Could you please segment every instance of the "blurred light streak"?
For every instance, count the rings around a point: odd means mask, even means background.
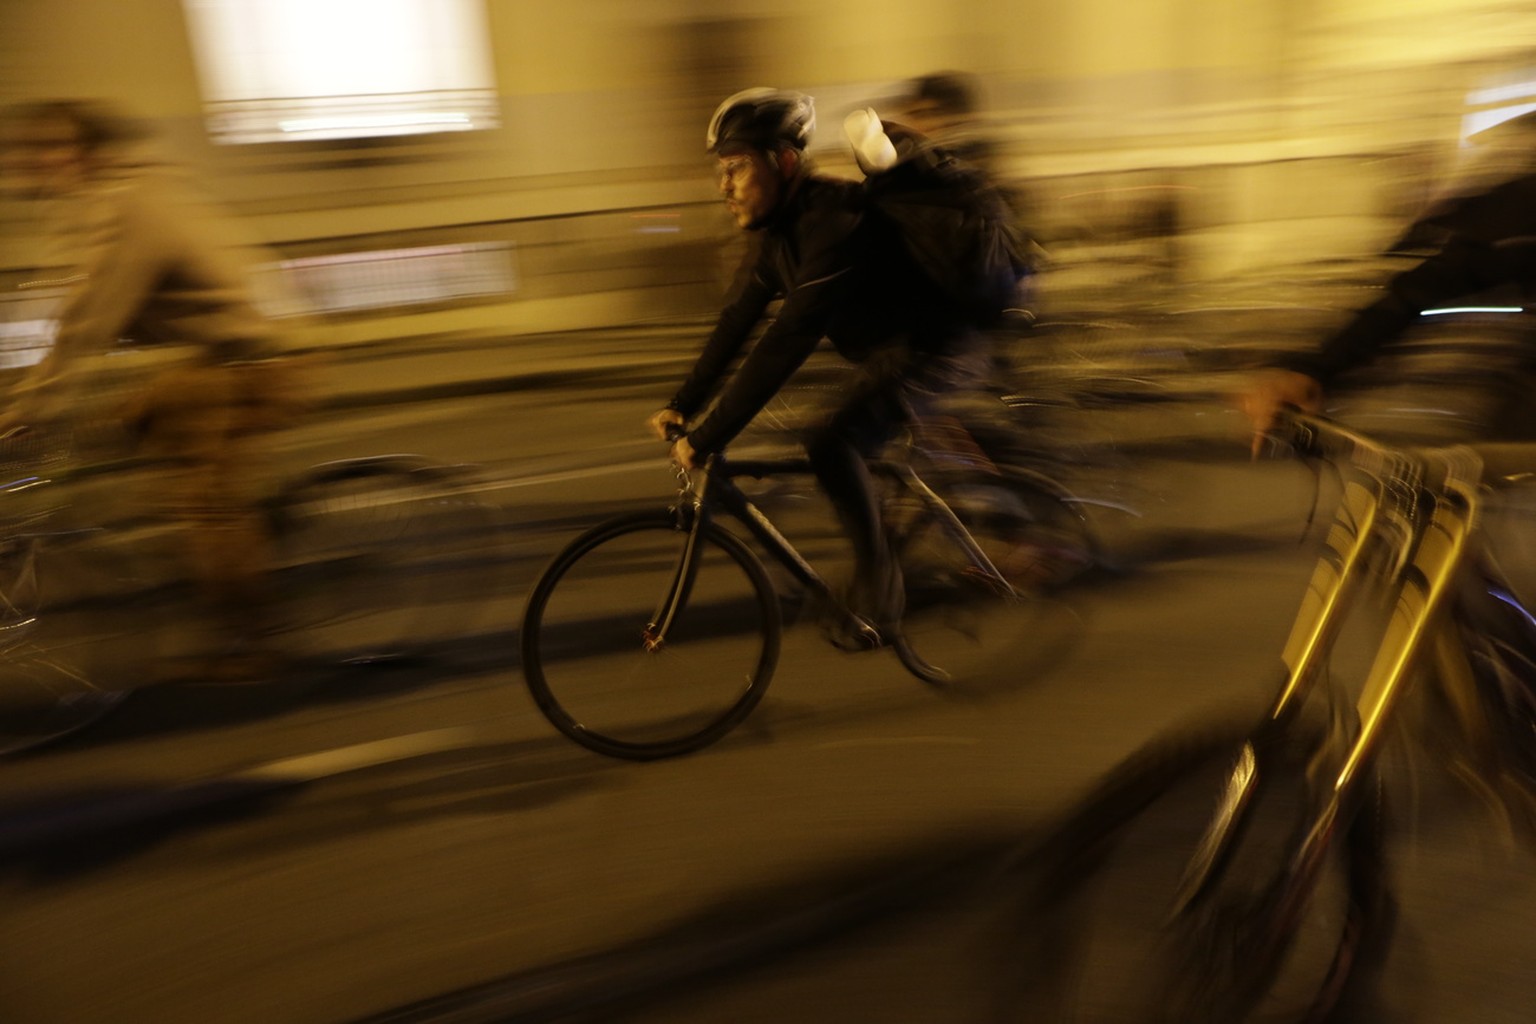
[[[1430,316],[1475,313],[1524,313],[1524,307],[1496,306],[1464,306],[1427,309],[1420,312],[1421,316]]]
[[[1479,111],[1465,115],[1462,121],[1462,136],[1464,146],[1469,144],[1470,137],[1523,115],[1536,111],[1536,102],[1531,102],[1490,110]],[[1526,92],[1532,91],[1528,86]]]
[[[634,229],[636,234],[674,234],[681,233],[680,215],[676,213],[636,213],[631,215],[632,219],[639,221],[664,221],[668,223],[643,223]]]
[[[391,129],[410,130],[424,127],[471,128],[475,125],[469,115],[462,113],[446,113],[444,114],[393,115],[317,118],[280,122],[281,131],[292,133],[316,132],[339,133],[356,130],[387,131]]]

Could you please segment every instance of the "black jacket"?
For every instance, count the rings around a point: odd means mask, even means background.
[[[669,405],[692,419],[717,391],[730,365],[773,300],[782,296],[780,311],[725,386],[711,412],[689,432],[689,439],[696,451],[715,451],[727,444],[774,395],[826,336],[846,359],[859,362],[878,349],[895,343],[935,349],[964,328],[959,314],[909,258],[892,225],[866,212],[865,188],[857,182],[811,176],[801,179],[771,222],[764,227],[695,366]]]
[[[1409,236],[1438,238],[1438,249],[1420,264],[1391,278],[1381,299],[1359,311],[1344,327],[1326,339],[1316,351],[1287,357],[1279,364],[1308,374],[1326,383],[1334,376],[1369,361],[1381,347],[1401,334],[1426,309],[1505,285],[1536,286],[1536,174],[1529,174],[1445,204],[1415,225]]]

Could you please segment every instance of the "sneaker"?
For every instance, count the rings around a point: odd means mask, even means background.
[[[823,634],[832,646],[845,653],[858,653],[876,650],[886,645],[886,634],[860,616],[835,611],[831,616],[823,619],[821,625]]]
[[[898,635],[905,604],[905,592],[899,571],[892,562],[886,579],[873,585],[856,579],[840,603],[834,606],[823,619],[823,632],[834,646],[846,651],[872,650],[887,645],[892,637]]]

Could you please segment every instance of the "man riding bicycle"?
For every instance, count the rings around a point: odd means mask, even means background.
[[[737,226],[756,235],[755,251],[747,259],[694,368],[665,408],[650,417],[651,428],[664,439],[670,428],[687,430],[673,445],[674,460],[690,469],[724,447],[776,393],[825,337],[858,369],[839,403],[807,435],[805,445],[814,471],[853,544],[856,564],[848,604],[874,632],[833,638],[841,646],[855,649],[892,641],[904,608],[902,573],[887,547],[877,489],[867,463],[901,428],[911,400],[969,382],[985,365],[985,344],[966,313],[909,258],[894,225],[870,212],[862,185],[815,174],[804,151],[816,126],[813,100],[798,92],[754,88],[732,95],[718,107],[707,130],[706,146],[716,159],[719,189]],[[732,375],[726,371],[774,299],[783,299],[778,313]]]
[[[184,346],[191,356],[155,376],[122,414],[137,439],[169,464],[170,477],[156,494],[180,525],[192,577],[223,628],[247,635],[259,631],[270,559],[268,530],[255,497],[261,489],[262,434],[289,421],[298,407],[294,362],[284,359],[277,327],[257,309],[252,293],[251,268],[228,223],[197,198],[170,170],[144,158],[135,145],[143,134],[133,123],[95,103],[48,100],[20,108],[9,119],[17,165],[30,198],[54,201],[71,217],[74,249],[53,345],[48,354],[13,384],[0,411],[0,429],[7,431],[44,424],[74,414],[86,396],[81,390],[83,358],[110,349],[119,340]]]
[[[1536,282],[1536,172],[1527,171],[1487,188],[1442,202],[1411,227],[1404,238],[1435,238],[1433,252],[1419,264],[1390,278],[1380,299],[1363,308],[1313,350],[1281,358],[1241,396],[1241,404],[1256,428],[1255,453],[1282,407],[1294,406],[1308,412],[1321,411],[1324,391],[1340,374],[1369,362],[1381,348],[1407,330],[1425,309],[1505,285],[1529,286]]]

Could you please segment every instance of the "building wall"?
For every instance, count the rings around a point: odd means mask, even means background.
[[[653,289],[662,302],[707,307],[718,287],[717,249],[724,234],[702,152],[702,126],[719,95],[748,83],[795,85],[816,92],[822,113],[822,161],[834,171],[847,167],[837,146],[841,114],[912,75],[941,66],[979,72],[1010,173],[1032,183],[1044,235],[1104,234],[1130,188],[1176,197],[1189,274],[1220,275],[1275,259],[1366,248],[1422,202],[1433,180],[1454,168],[1457,119],[1467,90],[1498,68],[1521,62],[1536,45],[1532,21],[1496,0],[1220,0],[1025,2],[1018,0],[773,0],[486,0],[505,124],[499,130],[392,141],[238,147],[212,145],[203,134],[196,72],[178,0],[0,0],[1,85],[7,98],[55,95],[114,97],[158,126],[172,155],[198,170],[207,188],[249,218],[256,235],[282,250],[314,253],[500,234],[517,245],[519,300],[553,299],[587,290]],[[2,221],[9,267],[28,262],[34,240],[23,218],[13,213]],[[650,214],[674,218],[658,232]]]

